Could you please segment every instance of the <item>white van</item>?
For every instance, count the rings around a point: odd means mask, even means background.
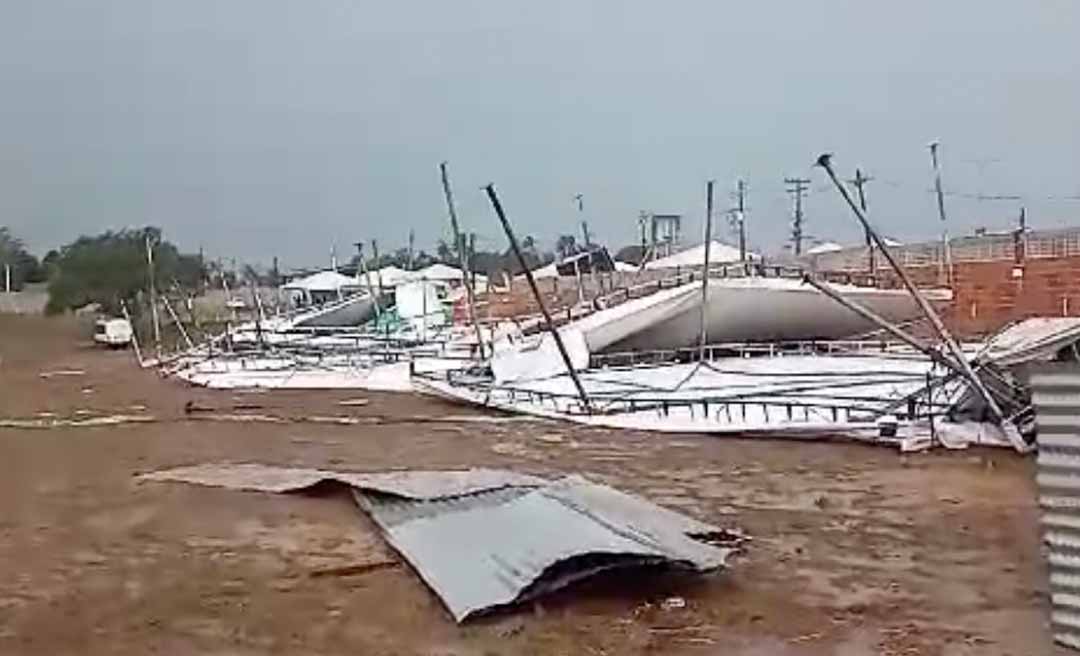
[[[94,338],[95,342],[116,348],[122,348],[127,346],[131,342],[133,334],[132,328],[130,324],[126,319],[118,318],[99,318],[95,324]]]

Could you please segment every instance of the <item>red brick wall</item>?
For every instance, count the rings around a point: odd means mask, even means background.
[[[1013,321],[1032,316],[1080,316],[1080,256],[1029,259],[1020,263],[1005,260],[958,262],[954,264],[954,303],[945,316],[950,328],[963,336],[975,336],[990,333]],[[909,267],[908,272],[919,286],[938,286],[939,270],[937,266]],[[895,276],[883,276],[883,283],[888,286],[896,286]]]

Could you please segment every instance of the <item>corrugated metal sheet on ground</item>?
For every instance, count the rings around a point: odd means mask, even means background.
[[[1049,549],[1049,579],[1052,605],[1051,622],[1054,640],[1063,645],[1080,649],[1080,364],[1043,364],[1031,373],[1031,384],[1036,414],[1039,447],[1037,481],[1039,486],[1040,504],[1043,508],[1042,524],[1044,541]]]
[[[265,492],[295,492],[329,480],[352,486],[355,499],[381,529],[386,539],[411,565],[459,622],[480,612],[530,599],[608,569],[661,565],[699,572],[721,569],[744,538],[739,535],[574,475],[551,483],[532,476],[497,470],[431,471],[352,473],[315,469],[280,468],[248,463],[199,465],[143,474],[140,481],[173,481]]]
[[[137,477],[143,481],[170,481],[243,490],[280,493],[304,490],[325,481],[335,481],[346,485],[411,499],[433,499],[441,497],[470,494],[507,487],[536,487],[548,483],[544,479],[514,472],[481,468],[462,470],[430,471],[348,472],[308,468],[276,467],[255,463],[208,463],[151,472]]]
[[[391,500],[387,504],[381,495],[357,491],[356,498],[384,531],[388,540],[437,594],[457,621],[487,610],[527,600],[605,570],[659,564],[701,572],[723,568],[738,536],[622,492],[574,476],[519,494],[497,491],[420,504]],[[719,546],[701,541],[692,536],[722,536],[733,540],[730,546]],[[403,518],[403,508],[415,510],[418,505],[427,510]]]

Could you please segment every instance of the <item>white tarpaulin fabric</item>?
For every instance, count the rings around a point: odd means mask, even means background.
[[[1002,366],[1011,366],[1027,362],[1052,360],[1062,349],[1069,347],[1080,341],[1080,317],[1038,317],[1024,320],[1010,326],[995,335],[988,341],[982,358]]]

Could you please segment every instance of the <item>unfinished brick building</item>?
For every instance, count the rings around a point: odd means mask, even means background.
[[[1071,229],[984,234],[952,239],[949,248],[952,267],[945,266],[941,242],[929,242],[898,247],[892,251],[918,284],[930,286],[951,286],[954,292],[954,302],[947,318],[952,328],[962,335],[971,336],[989,333],[1012,321],[1032,316],[1080,316],[1080,227]],[[812,257],[810,264],[816,271],[865,276],[870,273],[868,248],[862,247],[825,253]],[[897,282],[880,255],[875,258],[875,276],[880,284],[892,286]]]

